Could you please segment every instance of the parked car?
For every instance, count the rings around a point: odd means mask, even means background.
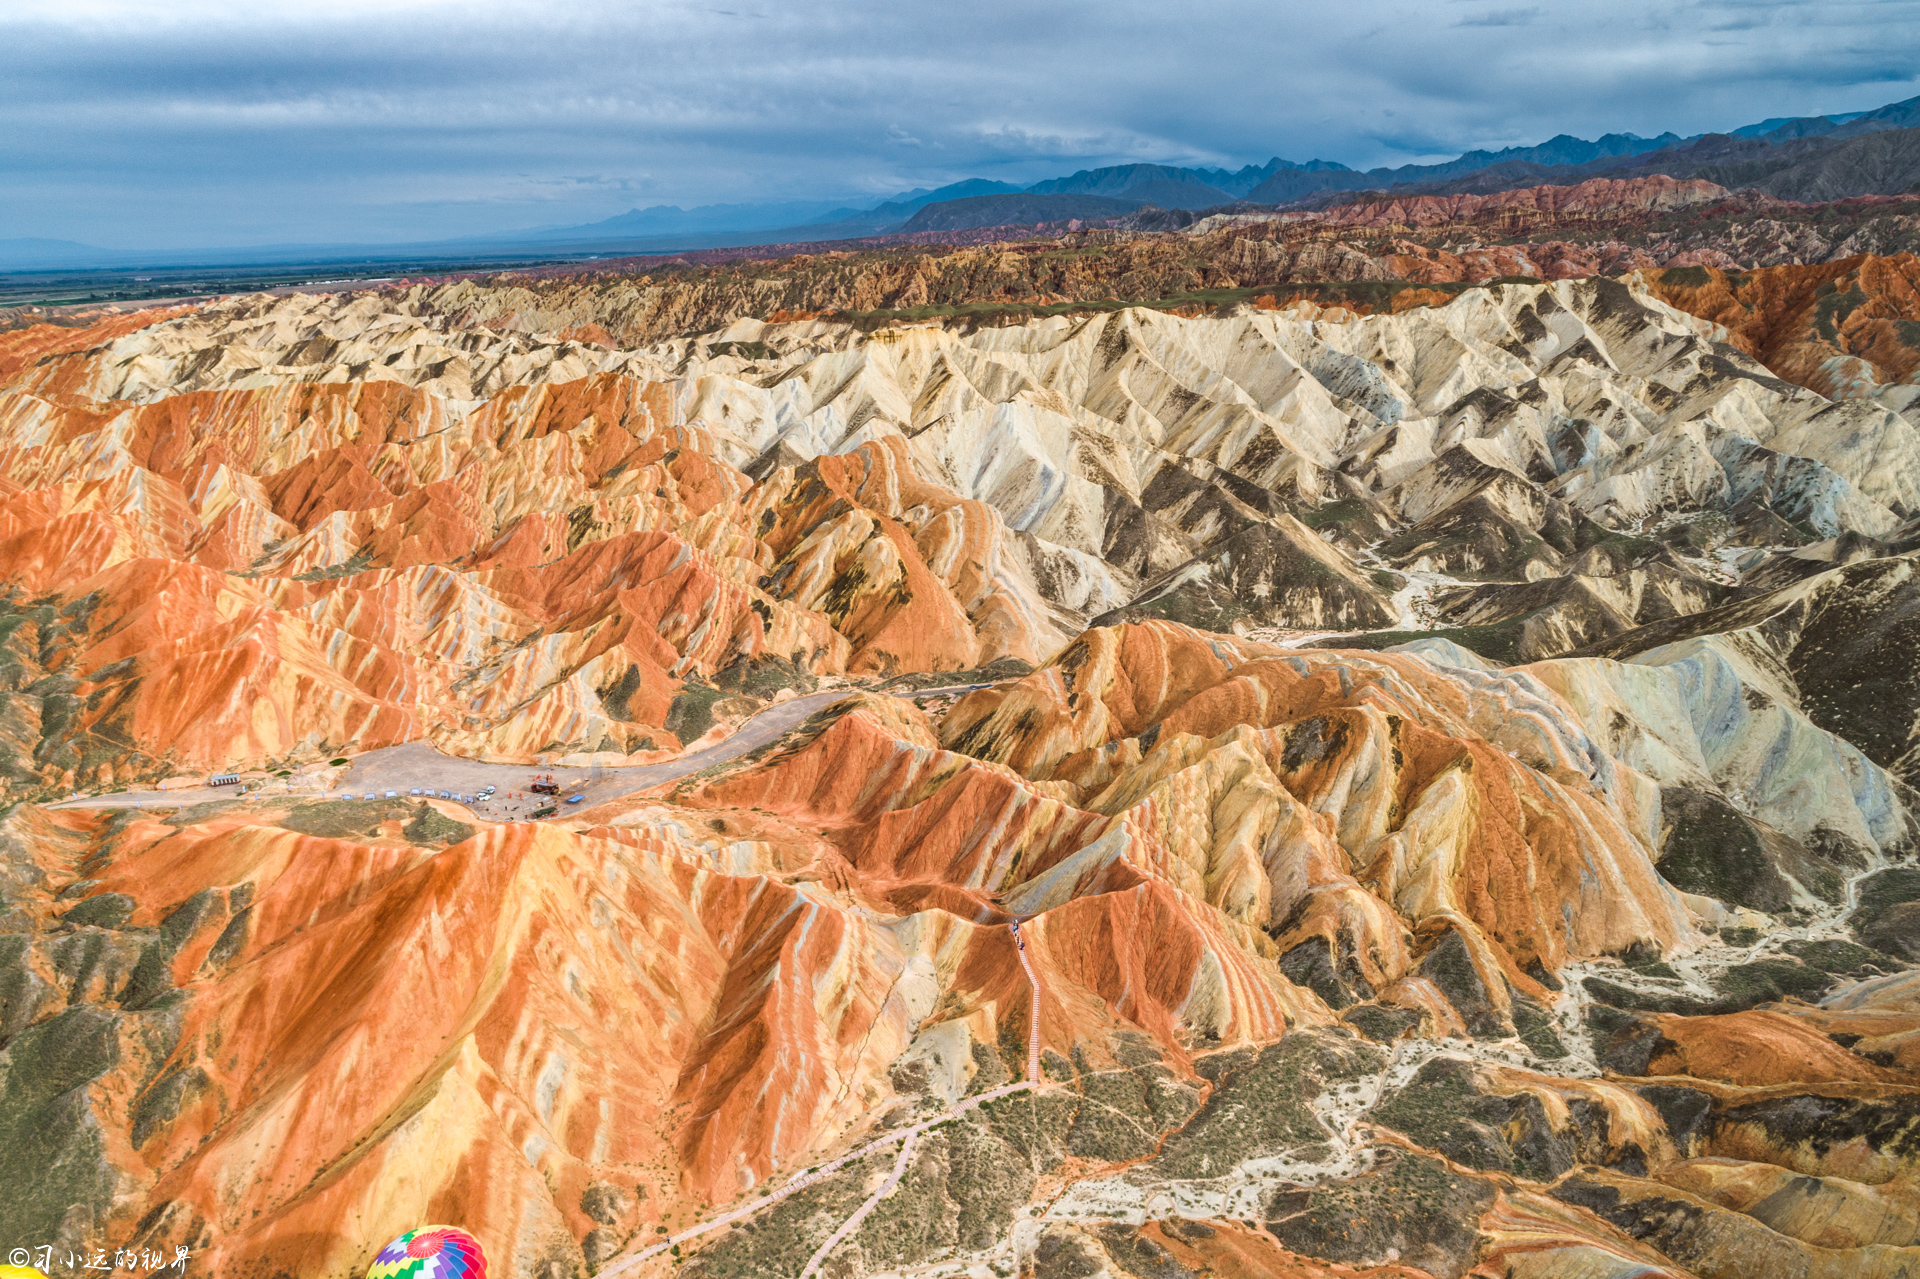
[[[412,788],[410,792],[410,796],[418,797],[422,795],[422,788]]]

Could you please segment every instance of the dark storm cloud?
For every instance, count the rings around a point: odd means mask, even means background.
[[[1272,156],[1390,165],[1570,134],[1726,129],[1767,116],[1857,110],[1913,94],[1920,44],[1920,2],[1509,5],[1398,0],[1167,5],[1156,0],[836,3],[721,9],[704,4],[562,5],[435,0],[309,4],[15,0],[0,19],[0,236],[36,235],[140,246],[436,237],[602,218],[636,205],[819,199],[869,203],[901,189],[981,176],[1021,182],[1093,165],[1139,161],[1238,165]]]

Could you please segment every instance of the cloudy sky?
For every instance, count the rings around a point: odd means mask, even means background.
[[[0,237],[41,236],[119,247],[399,241],[598,220],[636,206],[810,199],[865,200],[976,175],[1022,182],[1110,163],[1227,164],[1321,157],[1361,167],[1450,157],[1466,149],[1533,143],[1557,134],[1723,130],[1768,117],[1859,110],[1920,94],[1920,0],[1535,0],[1035,0],[635,1],[445,0],[3,0],[0,12]]]

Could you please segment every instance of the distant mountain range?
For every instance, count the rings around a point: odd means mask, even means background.
[[[926,204],[1024,190],[1015,184],[975,178],[932,190],[920,189],[896,195],[872,208],[862,209],[826,202],[719,205],[703,206],[689,210],[665,205],[633,210],[597,223],[549,228],[522,234],[534,241],[568,242],[762,230],[800,226],[817,227],[846,225],[848,236],[868,235],[896,228]],[[492,243],[500,236],[476,237]]]
[[[1812,202],[1913,190],[1920,182],[1920,97],[1867,112],[1767,120],[1729,132],[1684,138],[1669,131],[1651,139],[1620,132],[1589,141],[1563,134],[1536,146],[1472,151],[1446,163],[1358,171],[1322,159],[1301,165],[1278,159],[1234,173],[1135,164],[1089,171],[1030,185],[1019,195],[925,203],[899,231],[941,230],[1110,216],[1074,202],[1092,196],[1140,207],[1195,211],[1235,204],[1321,206],[1366,193],[1417,194],[1486,193],[1535,185],[1576,183],[1591,177],[1696,176],[1730,188],[1754,188],[1784,199]]]
[[[423,257],[624,255],[855,238],[885,234],[1111,218],[1150,207],[1191,212],[1244,204],[1311,208],[1354,198],[1354,193],[1424,194],[1483,193],[1604,176],[1699,177],[1730,188],[1754,188],[1784,199],[1815,201],[1920,190],[1920,96],[1865,112],[1765,120],[1720,134],[1643,136],[1615,132],[1590,141],[1562,134],[1535,146],[1470,151],[1445,163],[1359,171],[1323,158],[1299,163],[1278,158],[1236,170],[1133,164],[1081,171],[1023,186],[981,178],[897,194],[868,208],[822,201],[638,208],[598,222],[433,242],[389,245],[290,245],[242,249],[151,252],[109,250],[49,238],[0,240],[0,271],[303,262],[413,260]]]
[[[1298,163],[1276,157],[1235,171],[1138,163],[1083,171],[1022,186],[979,179],[898,195],[868,210],[841,209],[813,222],[776,222],[772,211],[793,206],[717,206],[684,212],[676,208],[639,210],[602,223],[542,233],[547,242],[594,239],[618,232],[642,236],[702,233],[709,235],[765,229],[767,243],[1105,217],[1145,206],[1195,211],[1241,202],[1286,205],[1329,193],[1410,189],[1494,190],[1589,176],[1619,168],[1702,177],[1730,186],[1754,185],[1694,169],[1715,164],[1761,164],[1763,179],[1856,137],[1920,126],[1920,97],[1865,112],[1764,120],[1729,132],[1684,138],[1670,131],[1651,138],[1615,132],[1590,141],[1562,134],[1535,146],[1470,151],[1446,163],[1360,171],[1324,158]],[[1824,199],[1879,192],[1899,177],[1870,162],[1840,164],[1847,173],[1813,177],[1811,169],[1779,184],[1805,194],[1770,191],[1789,199]],[[1848,153],[1854,157],[1898,152],[1884,143]],[[1920,173],[1890,189],[1903,191]],[[1088,196],[1110,204],[1088,204]]]
[[[1371,185],[1395,195],[1482,194],[1541,185],[1567,185],[1595,177],[1630,179],[1658,174],[1678,178],[1701,178],[1732,189],[1753,189],[1787,200],[1818,202],[1872,194],[1901,194],[1920,186],[1920,97],[1867,112],[1762,122],[1726,133],[1675,140],[1656,150],[1577,161],[1544,162],[1515,154],[1444,180]],[[1340,202],[1351,197],[1326,195],[1301,201],[1308,205]]]

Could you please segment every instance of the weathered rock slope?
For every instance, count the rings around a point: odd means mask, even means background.
[[[1387,315],[1275,301],[1191,317],[1134,309],[995,326],[742,320],[692,338],[622,343],[652,286],[454,285],[333,297],[248,298],[81,331],[25,329],[0,350],[0,1184],[0,1235],[74,1248],[188,1249],[209,1274],[348,1279],[394,1234],[427,1219],[462,1224],[506,1276],[1014,1275],[1908,1276],[1920,1273],[1920,678],[1912,644],[1920,459],[1898,361],[1874,362],[1873,393],[1829,399],[1758,362],[1807,359],[1770,284],[1668,274],[1492,286]],[[825,685],[846,695],[766,747],[663,786],[534,821],[491,821],[443,799],[262,793],[190,807],[52,806],[54,797],[204,770],[291,771],[401,741],[509,761],[645,762],[721,734],[769,697]],[[899,674],[991,685],[923,706],[869,688]],[[1855,359],[1886,317],[1871,312],[1825,339]],[[1833,277],[1877,298],[1906,296],[1866,266]]]
[[[1914,398],[1913,376],[1920,362],[1920,260],[1903,253],[1892,257],[1857,256],[1808,267],[1768,267],[1746,275],[1705,268],[1666,270],[1653,277],[1652,291],[1673,305],[1726,326],[1730,341],[1781,377],[1834,398],[1874,398],[1899,408]]]
[[[1580,584],[1572,591],[1496,589],[1438,605],[1465,626],[1526,628],[1517,656],[1540,656],[1719,601],[1712,575],[1619,532],[1713,515],[1753,542],[1889,533],[1920,501],[1913,422],[1878,399],[1831,402],[1773,379],[1726,344],[1726,331],[1662,304],[1632,280],[1477,290],[1448,305],[1371,318],[1306,306],[1193,321],[1140,310],[1012,328],[919,327],[866,333],[825,322],[741,323],[713,336],[629,352],[558,336],[465,327],[480,313],[519,305],[464,285],[350,299],[245,299],[34,359],[0,396],[7,503],[0,553],[14,596],[12,722],[46,785],[185,769],[285,763],[420,737],[491,758],[672,749],[705,731],[718,696],[802,677],[970,668],[1004,657],[1044,661],[1092,617],[1168,617],[1216,629],[1392,627],[1411,571],[1479,581]]]

